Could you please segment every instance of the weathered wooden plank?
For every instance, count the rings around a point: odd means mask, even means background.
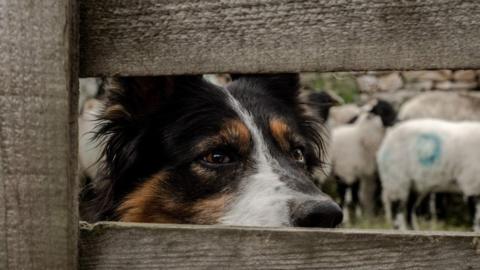
[[[470,0],[417,0],[401,1],[379,0],[294,0],[180,0],[176,1],[160,0],[133,1],[129,0],[83,0],[81,4],[81,76],[108,75],[147,75],[193,73],[315,71],[415,69],[462,68],[480,68],[480,1]]]
[[[77,269],[77,243],[78,229],[75,182],[76,163],[76,117],[78,73],[77,49],[78,35],[75,0],[14,0],[0,2],[0,269]]]
[[[358,231],[336,230],[255,228],[236,227],[173,225],[156,225],[124,223],[100,223],[96,225],[82,224],[80,243],[80,269],[259,269],[477,269],[480,265],[480,235],[472,233],[421,232],[415,233],[402,233],[390,231]]]

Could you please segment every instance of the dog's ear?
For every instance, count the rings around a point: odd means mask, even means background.
[[[339,105],[341,102],[336,98],[325,91],[322,91],[318,92],[313,92],[309,93],[307,97],[308,101],[307,103],[315,110],[322,119],[324,122],[328,119],[330,108],[333,106]]]
[[[231,74],[232,81],[243,81],[252,86],[253,87],[260,87],[271,95],[278,98],[290,103],[296,102],[298,96],[300,92],[300,82],[298,73],[282,73],[280,74]]]
[[[106,97],[106,103],[105,110],[103,114],[103,119],[112,121],[119,120],[137,120],[143,116],[156,111],[161,106],[170,100],[175,93],[184,91],[190,86],[194,85],[200,80],[202,80],[201,76],[162,76],[146,77],[121,77],[108,79],[105,84]]]
[[[114,217],[114,209],[117,202],[114,196],[118,194],[118,190],[122,191],[130,187],[135,178],[130,178],[132,171],[144,169],[144,164],[152,160],[145,160],[147,156],[142,153],[148,146],[142,145],[142,136],[145,136],[145,128],[149,128],[149,122],[152,115],[165,108],[180,97],[187,95],[205,84],[201,76],[158,76],[154,77],[126,77],[110,78],[105,81],[105,104],[104,109],[100,116],[95,136],[96,141],[101,144],[103,149],[102,156],[103,169],[99,178],[109,180],[95,188],[98,200],[96,210],[100,217]]]

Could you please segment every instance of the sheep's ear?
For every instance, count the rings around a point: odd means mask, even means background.
[[[201,76],[162,76],[146,77],[121,77],[108,79],[105,84],[106,97],[106,104],[103,116],[106,120],[133,120],[148,114],[154,111],[167,102],[172,97],[175,92],[182,91],[188,86],[194,85],[198,80],[202,80]]]
[[[284,73],[280,74],[231,74],[232,81],[246,81],[250,85],[254,87],[261,87],[271,95],[286,101],[290,103],[295,101],[300,91],[300,82],[298,73]]]

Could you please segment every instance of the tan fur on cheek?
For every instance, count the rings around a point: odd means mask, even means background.
[[[210,180],[216,177],[216,173],[214,171],[205,169],[204,167],[197,163],[190,165],[191,170],[199,179],[200,180],[205,182],[206,183]]]
[[[283,151],[288,151],[290,147],[288,137],[290,133],[290,129],[287,124],[283,121],[279,119],[274,119],[269,122],[270,130],[271,133],[277,143]]]
[[[136,190],[129,194],[117,209],[117,213],[120,221],[127,222],[162,223],[171,223],[216,224],[222,216],[231,197],[231,195],[225,193],[215,194],[210,197],[196,201],[180,203],[171,196],[171,191],[163,187],[165,182],[169,177],[168,173],[160,172],[144,182]]]
[[[165,204],[164,207],[173,207],[169,204],[167,200],[160,200],[159,195],[162,183],[168,178],[168,174],[162,172],[153,176],[141,185],[132,193],[128,195],[118,208],[117,211],[120,217],[120,221],[127,222],[139,222],[172,223],[182,223],[170,215],[161,211],[161,209],[157,208],[160,204]],[[173,204],[173,201],[169,203]]]
[[[192,218],[192,222],[196,224],[218,224],[219,220],[225,213],[225,209],[232,197],[230,194],[220,194],[222,195],[215,196],[211,198],[201,200],[197,202],[193,205],[192,210],[194,214]]]

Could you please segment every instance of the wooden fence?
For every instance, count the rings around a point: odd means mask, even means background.
[[[187,226],[103,223],[96,225],[83,224],[79,233],[77,202],[77,134],[76,125],[78,77],[104,75],[148,75],[223,72],[251,72],[426,69],[449,68],[480,68],[480,2],[475,0],[325,0],[321,1],[293,0],[80,0],[4,0],[0,5],[0,269],[216,269],[315,269],[324,268],[395,269],[431,268],[444,269],[480,269],[480,235],[472,233],[429,233],[367,232],[336,230],[237,228],[210,226]]]

